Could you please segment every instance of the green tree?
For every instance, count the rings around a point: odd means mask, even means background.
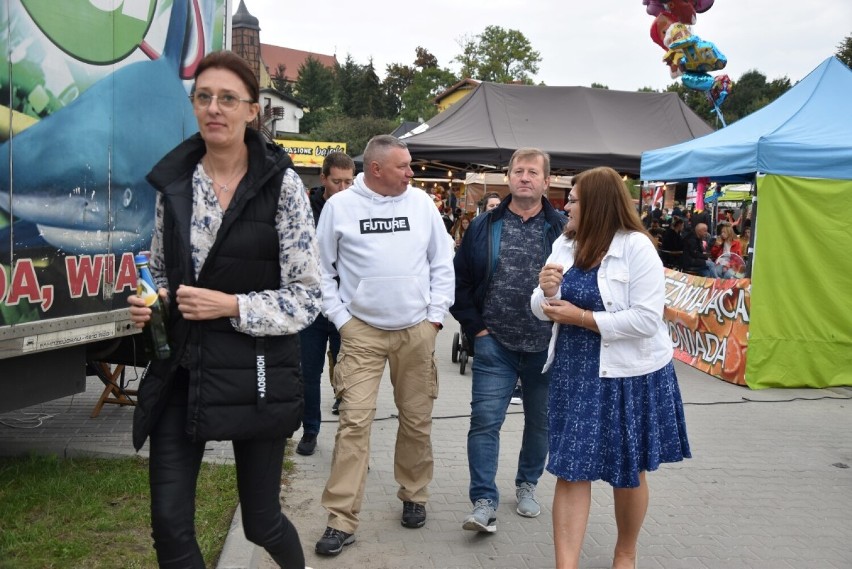
[[[427,121],[439,111],[433,101],[436,96],[457,82],[455,75],[450,71],[436,67],[430,67],[416,73],[411,84],[402,95],[402,109],[400,115],[403,120],[414,121]]]
[[[385,107],[389,117],[394,117],[399,116],[402,110],[402,98],[404,93],[412,83],[417,70],[411,66],[395,63],[387,65],[386,70],[386,75],[382,85],[385,93]]]
[[[848,35],[837,47],[837,51],[835,55],[846,65],[852,69],[852,35]]]
[[[457,82],[457,78],[450,70],[440,68],[436,57],[423,47],[416,47],[413,66],[394,64],[387,67],[387,75],[383,85],[387,95],[387,100],[391,101],[392,109],[388,109],[387,117],[413,121],[420,120],[427,120],[436,114],[437,110],[433,102],[434,97]]]
[[[683,102],[700,117],[710,124],[718,127],[722,126],[714,110],[712,105],[705,92],[687,88],[679,81],[669,85],[665,91],[676,93]],[[729,122],[729,118],[723,110],[725,120]]]
[[[289,95],[293,95],[293,89],[291,83],[286,78],[286,66],[279,63],[276,69],[270,78],[274,89],[282,93]]]
[[[294,92],[299,98],[307,104],[308,108],[312,111],[330,107],[334,104],[334,94],[335,82],[334,71],[310,55],[300,66]]]
[[[461,67],[459,75],[462,78],[477,78],[478,74],[478,64],[479,60],[478,49],[478,36],[464,35],[456,41],[463,51],[452,60],[459,63]]]
[[[355,118],[370,116],[384,119],[386,115],[385,104],[386,96],[371,59],[367,65],[358,65],[350,55],[348,55],[342,65],[338,64],[335,75],[336,79],[336,107],[343,115]]]
[[[331,118],[340,114],[339,110],[334,107],[319,109],[314,109],[306,112],[300,122],[300,131],[307,136],[309,140],[322,140],[321,138],[314,136],[315,130]]]
[[[461,42],[462,52],[453,59],[462,65],[462,76],[487,81],[502,83],[520,82],[526,84],[533,84],[532,76],[538,72],[541,59],[540,53],[534,50],[528,39],[518,30],[507,30],[499,26],[487,26],[479,36],[463,38]]]
[[[609,90],[609,86],[600,83],[594,82],[591,84],[591,88]]]
[[[756,70],[751,70],[746,72],[735,82],[731,91],[724,103],[722,110],[727,120],[730,114],[729,124],[762,108],[776,99],[790,88],[791,84],[788,78],[784,77],[767,82],[766,76]]]
[[[766,76],[756,70],[746,71],[738,80],[733,81],[729,93],[720,108],[726,124],[730,124],[762,108],[776,99],[792,87],[790,81],[786,76],[767,82]],[[722,126],[713,108],[713,104],[708,97],[706,92],[689,89],[679,82],[667,86],[666,92],[676,92],[687,105],[699,116],[718,127]]]
[[[378,134],[386,134],[392,132],[396,126],[395,122],[384,118],[368,117],[361,117],[357,118],[346,116],[340,113],[331,113],[326,116],[324,121],[316,126],[311,134],[311,139],[316,140],[345,141],[347,145],[347,151],[350,155],[355,156],[362,153],[369,139]]]
[[[415,49],[416,57],[414,62],[414,66],[422,70],[430,68],[438,68],[438,61],[436,57],[423,47],[419,46]]]
[[[770,103],[788,91],[792,85],[789,79],[786,76],[781,78],[772,80],[768,85],[765,95],[767,99],[766,104]]]
[[[380,80],[376,74],[372,59],[371,58],[367,65],[361,68],[360,76],[356,84],[356,98],[355,103],[357,110],[357,114],[351,116],[359,117],[363,116],[379,118],[386,118],[384,91]]]
[[[726,117],[730,113],[731,122],[742,117],[746,116],[764,105],[764,94],[767,87],[766,76],[756,70],[749,70],[742,75],[735,83],[733,88],[723,104]]]
[[[335,72],[336,84],[336,108],[346,116],[355,117],[359,116],[359,110],[357,107],[357,91],[363,69],[354,60],[350,54],[347,54],[343,64],[338,64]]]

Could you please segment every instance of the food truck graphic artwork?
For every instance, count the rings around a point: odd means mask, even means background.
[[[126,298],[137,286],[133,254],[148,249],[153,231],[155,192],[144,176],[167,151],[198,130],[188,96],[194,67],[207,52],[226,48],[230,0],[0,0],[0,45],[6,61],[0,73],[0,393],[0,412],[80,391],[85,386],[85,367],[95,351],[107,359],[110,346],[136,332],[129,321]]]

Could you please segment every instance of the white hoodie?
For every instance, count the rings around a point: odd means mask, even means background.
[[[317,227],[322,281],[323,313],[339,329],[353,316],[378,329],[395,330],[407,328],[426,320],[441,323],[453,302],[455,287],[451,240],[447,239],[447,231],[433,200],[423,191],[410,186],[399,196],[384,197],[365,186],[363,174],[359,174],[352,187],[331,197],[323,208]]]

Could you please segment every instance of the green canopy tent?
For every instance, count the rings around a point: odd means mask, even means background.
[[[852,71],[832,56],[773,103],[717,132],[678,145],[642,153],[641,178],[647,180],[693,181],[703,176],[717,182],[755,182],[757,199],[753,213],[753,257],[749,335],[745,379],[750,388],[852,386],[852,256],[848,252],[852,227]]]

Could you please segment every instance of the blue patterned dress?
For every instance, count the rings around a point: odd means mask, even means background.
[[[547,470],[559,478],[569,481],[603,480],[615,487],[635,487],[639,485],[638,472],[656,470],[661,463],[680,461],[691,457],[687,435],[681,398],[672,362],[646,375],[624,378],[601,378],[599,374],[601,336],[596,332],[573,325],[561,325],[558,336],[549,393],[549,455]],[[604,308],[597,282],[598,266],[586,271],[572,266],[564,275],[560,296],[581,308],[602,312]]]

